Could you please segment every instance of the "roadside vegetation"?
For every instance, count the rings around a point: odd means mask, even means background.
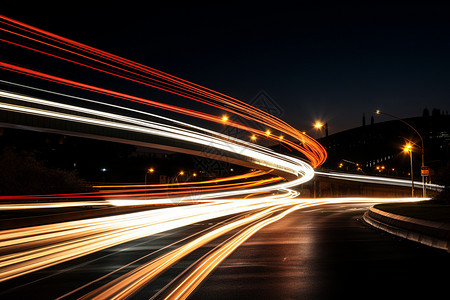
[[[32,152],[19,151],[11,147],[9,147],[0,152],[0,195],[16,195],[39,194],[71,193],[76,192],[83,192],[90,191],[91,187],[83,180],[77,177],[77,175],[73,172],[46,167],[43,162],[38,161]]]

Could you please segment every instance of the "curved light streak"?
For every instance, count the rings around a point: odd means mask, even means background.
[[[369,183],[400,186],[409,187],[411,186],[411,180],[400,179],[396,178],[381,177],[365,175],[345,173],[315,171],[316,175],[329,178],[338,179],[368,183]],[[445,187],[441,185],[435,184],[426,184],[427,189],[433,189],[439,191],[443,190]],[[423,183],[415,180],[414,185],[417,186],[422,187]]]
[[[321,145],[314,140],[280,120],[263,111],[251,106],[244,102],[210,89],[155,69],[121,57],[40,29],[7,17],[0,15],[1,30],[8,34],[2,41],[21,47],[67,61],[108,74],[166,91],[188,99],[210,105],[243,117],[263,124],[273,129],[286,134],[301,142],[302,146],[290,144],[307,156],[315,168],[326,160],[326,153]],[[256,131],[263,136],[265,132]],[[218,122],[217,118],[211,121]],[[275,140],[272,136],[267,138]],[[9,35],[15,37],[9,39]],[[153,105],[159,105],[153,101]],[[38,76],[36,72],[33,76]],[[231,121],[229,125],[233,126]]]
[[[0,103],[0,109],[21,113],[45,117],[86,124],[92,124],[98,126],[143,133],[153,135],[161,136],[173,139],[227,151],[241,155],[246,157],[256,165],[267,168],[275,169],[290,173],[298,177],[297,179],[279,184],[271,189],[288,188],[303,183],[311,179],[314,174],[313,169],[306,163],[298,159],[284,155],[258,145],[248,142],[228,137],[224,141],[222,137],[209,135],[199,132],[195,132],[189,129],[138,119],[116,114],[108,113],[96,110],[68,105],[4,91],[0,91],[0,97],[17,100],[22,102],[42,105],[47,107],[63,109],[68,112],[51,111],[47,109],[23,106],[7,103]],[[233,196],[246,193],[255,193],[267,190],[267,186],[263,188],[256,188],[244,191],[240,190],[236,190],[219,193],[202,194],[202,197],[207,199],[211,198]],[[185,198],[175,198],[175,201],[180,201]],[[80,116],[79,113],[85,114],[87,116]],[[106,118],[101,120],[99,117]]]
[[[53,57],[133,82],[159,89],[206,105],[263,125],[268,129],[261,130],[242,123],[185,107],[176,106],[56,76],[0,60],[0,68],[28,76],[118,99],[125,103],[133,102],[211,122],[236,128],[298,151],[308,159],[310,164],[299,158],[275,152],[269,148],[184,122],[176,120],[154,113],[149,113],[118,105],[113,105],[90,99],[72,96],[9,82],[1,81],[7,84],[79,100],[85,103],[101,104],[105,109],[111,108],[118,113],[75,105],[71,105],[7,91],[0,91],[0,109],[11,112],[129,132],[168,139],[186,147],[193,145],[222,150],[224,156],[236,157],[262,170],[274,170],[270,178],[258,179],[246,182],[238,182],[243,178],[231,177],[218,181],[218,186],[203,184],[198,193],[189,193],[188,184],[173,187],[165,197],[161,197],[157,187],[146,186],[140,190],[127,187],[131,193],[109,194],[106,202],[98,202],[100,206],[106,203],[116,206],[165,204],[169,202],[186,204],[134,213],[0,231],[0,282],[9,279],[132,240],[206,220],[247,212],[251,215],[221,228],[222,232],[217,231],[200,236],[203,242],[195,244],[190,250],[179,252],[181,256],[237,226],[252,224],[250,230],[219,255],[223,258],[258,230],[294,210],[319,203],[295,199],[300,193],[288,189],[310,180],[314,175],[313,167],[321,165],[326,159],[326,151],[318,142],[279,119],[242,101],[163,72],[0,15],[0,28],[6,35],[0,41]],[[35,195],[26,199],[54,199],[61,195]],[[40,203],[46,208],[51,208],[48,203]],[[77,194],[80,198],[93,196]],[[277,216],[269,217],[273,212],[278,212]],[[235,198],[242,195],[249,195],[243,198]],[[284,176],[285,181],[275,175]],[[151,196],[146,195],[147,190],[151,192]],[[14,209],[24,209],[25,205]],[[279,138],[273,132],[283,137]],[[212,270],[213,264],[207,270]]]

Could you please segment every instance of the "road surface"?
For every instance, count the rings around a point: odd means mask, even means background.
[[[362,215],[370,204],[348,204],[329,204],[295,211],[280,220],[264,227],[239,247],[229,256],[200,284],[192,295],[191,299],[321,299],[384,298],[422,296],[429,298],[446,295],[450,257],[447,253],[398,239],[370,227],[362,222]],[[54,299],[66,295],[65,299],[72,299],[88,295],[91,291],[106,285],[112,280],[162,255],[199,236],[198,232],[230,222],[228,216],[211,221],[207,221],[136,240],[9,280],[0,284],[0,299]],[[137,293],[132,299],[149,299],[159,292],[156,298],[165,297],[189,272],[181,273],[188,267],[200,263],[211,250],[243,231],[238,227],[187,255],[153,280]],[[243,216],[237,214],[232,220]]]

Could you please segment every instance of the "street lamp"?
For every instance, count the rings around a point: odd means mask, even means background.
[[[144,183],[144,189],[147,185],[147,176],[150,172],[150,174],[154,173],[154,168],[150,167],[152,168],[147,169],[146,174],[145,172]],[[145,189],[145,196],[147,193],[147,189]]]
[[[322,128],[326,127],[325,128],[324,138],[326,136],[328,136],[328,127],[327,123],[323,124],[322,122],[318,121],[316,121],[313,125],[313,127],[319,131],[319,138],[323,137],[321,136]]]
[[[385,115],[400,121],[405,124],[413,130],[419,137],[421,141],[421,149],[422,163],[421,165],[423,170],[425,166],[424,161],[424,144],[423,139],[419,132],[411,125],[405,121],[393,115],[383,112],[379,111],[381,110],[376,110],[375,113],[379,115]],[[426,197],[426,192],[425,179],[424,177],[426,176],[422,176],[423,197]]]
[[[314,123],[314,128],[318,129],[319,131],[323,126],[323,125],[320,121],[316,121],[315,125]]]
[[[257,137],[255,137],[257,136],[253,134],[251,137],[251,140],[254,142],[256,142]]]
[[[105,181],[105,173],[107,170],[107,168],[101,168],[100,170],[102,173],[102,177],[104,183]]]
[[[413,165],[412,150],[413,148],[411,144],[407,144],[403,149],[404,152],[407,153],[409,152],[410,157],[411,175],[411,189],[412,197],[414,197],[414,186],[413,169]]]
[[[150,174],[154,173],[154,168],[149,168],[145,174],[145,177],[144,182],[146,186],[147,184],[147,174],[151,173]]]

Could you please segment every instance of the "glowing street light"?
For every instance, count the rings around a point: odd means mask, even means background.
[[[404,146],[403,150],[405,153],[409,153],[410,157],[410,162],[411,170],[410,175],[411,173],[411,189],[412,197],[414,197],[414,185],[413,168],[413,161],[412,154],[413,146],[409,143]]]
[[[229,119],[227,115],[223,115],[222,117],[222,121],[225,122],[227,122]]]
[[[152,166],[151,168],[147,169],[147,172],[145,173],[144,182],[145,187],[147,184],[147,175],[149,174],[153,174],[155,170],[154,169]],[[145,190],[145,194],[147,194],[147,190]],[[145,199],[147,199],[146,196]]]
[[[316,121],[315,125],[314,123],[314,128],[319,129],[320,130],[323,126],[323,125],[320,121]]]
[[[320,139],[322,134],[321,133],[322,129],[324,126],[324,124],[322,122],[318,121],[316,121],[313,125],[314,128],[319,131],[319,137]],[[326,129],[326,124],[325,127]]]
[[[407,153],[411,151],[412,151],[412,145],[411,144],[407,144],[403,149],[403,151]]]
[[[421,135],[412,125],[405,121],[393,115],[383,112],[379,111],[381,110],[377,110],[374,112],[378,115],[385,115],[400,121],[412,129],[419,137],[421,141],[421,145],[422,163],[422,171],[425,167],[424,161],[424,144],[423,139]],[[422,193],[423,197],[426,197],[426,193],[425,178],[423,177],[426,177],[422,175],[422,185],[423,191]],[[404,149],[405,152],[410,151]],[[407,145],[408,146],[407,144],[405,147],[405,149]],[[412,147],[413,146],[409,147],[412,148]]]
[[[184,171],[182,169],[179,173],[180,176],[183,176],[184,175]]]
[[[266,130],[266,132],[265,132],[267,136],[270,136],[271,135],[271,131],[270,130]]]
[[[256,142],[257,137],[255,137],[257,136],[253,134],[251,137],[251,140],[254,142]]]
[[[149,174],[153,174],[155,170],[154,169],[152,166],[151,168],[147,169],[147,173],[146,171],[145,176],[144,182],[146,186],[147,184],[147,175]]]

